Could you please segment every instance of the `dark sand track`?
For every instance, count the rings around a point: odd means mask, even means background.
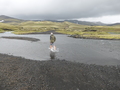
[[[39,61],[35,61],[26,59],[19,57],[9,56],[4,54],[0,54],[0,90],[120,90],[120,66],[110,66],[90,65],[86,64],[78,63],[62,60],[57,60]]]
[[[9,36],[4,36],[0,38],[12,39],[23,40],[33,41],[36,42],[37,41],[41,41],[39,39],[27,37],[21,37]]]

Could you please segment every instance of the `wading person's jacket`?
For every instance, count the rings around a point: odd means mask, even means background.
[[[56,41],[56,37],[53,35],[51,35],[50,38],[50,43],[54,43]]]

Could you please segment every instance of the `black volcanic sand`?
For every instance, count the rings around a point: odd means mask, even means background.
[[[90,65],[81,63],[71,62],[64,60],[52,60],[44,61],[30,60],[19,57],[17,57],[6,55],[0,54],[0,90],[120,90],[120,66],[110,66]]]

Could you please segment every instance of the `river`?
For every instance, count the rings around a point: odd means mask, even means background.
[[[56,39],[57,39],[55,43],[56,47],[59,48],[59,52],[53,53],[55,54],[55,58],[62,60],[66,60],[70,61],[83,63],[90,64],[107,65],[120,65],[120,41],[118,40],[102,40],[84,39],[77,39],[69,37],[66,36],[68,35],[56,34]],[[5,54],[22,57],[27,59],[38,60],[50,60],[51,56],[50,57],[51,53],[49,49],[48,50],[49,46],[49,39],[50,35],[46,34],[35,34],[21,35],[17,35],[13,34],[10,32],[6,32],[4,33],[0,33],[0,49],[0,53]],[[29,37],[40,39],[40,41],[34,42],[30,41],[13,39],[9,39],[1,38],[3,36],[4,36]]]

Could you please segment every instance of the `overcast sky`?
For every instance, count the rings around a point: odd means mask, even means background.
[[[34,19],[40,19],[38,20],[45,19],[53,20],[55,19],[59,20],[70,19],[74,19],[90,21],[100,21],[104,23],[115,23],[119,22],[120,24],[120,0],[0,0],[0,15],[5,15],[21,19],[33,20]]]

